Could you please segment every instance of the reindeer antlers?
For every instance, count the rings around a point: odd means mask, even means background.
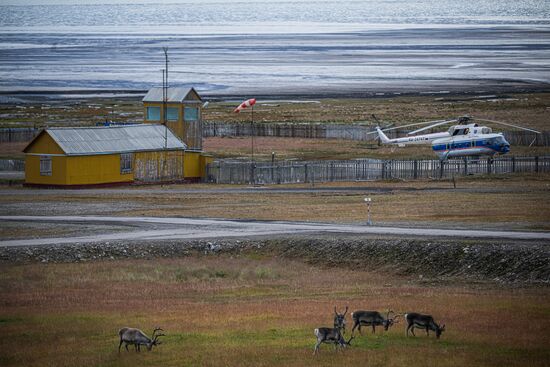
[[[340,314],[338,314],[336,306],[335,305],[334,310],[334,311],[337,316]],[[348,310],[348,306],[346,306],[345,312],[342,314],[345,316]]]
[[[156,327],[153,332],[152,334],[152,338],[155,339],[155,335],[157,331],[165,331],[162,328],[158,327]]]
[[[156,334],[158,330],[159,331],[165,331],[161,328],[158,327],[154,329],[152,337],[152,342],[156,344],[160,344],[160,342],[158,343],[157,342],[158,337],[165,336],[167,336],[166,335],[162,333]]]

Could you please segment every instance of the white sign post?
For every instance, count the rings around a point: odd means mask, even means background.
[[[363,199],[367,204],[367,225],[372,225],[372,223],[370,219],[370,212],[371,198],[369,197],[367,197]]]

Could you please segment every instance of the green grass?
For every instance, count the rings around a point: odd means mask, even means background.
[[[547,288],[508,289],[484,283],[453,285],[424,285],[410,278],[343,269],[325,269],[286,260],[217,256],[193,256],[181,259],[145,261],[134,260],[97,262],[82,264],[56,264],[2,265],[0,279],[0,365],[5,366],[203,366],[322,366],[347,365],[392,366],[524,366],[545,366],[549,360],[550,298]],[[331,345],[322,345],[320,355],[312,356],[315,340],[313,328],[332,325],[333,307],[343,309],[344,305],[350,305],[350,311],[362,308],[384,310],[391,308],[399,312],[415,310],[429,312],[448,326],[440,340],[418,331],[416,337],[406,337],[402,321],[386,332],[379,328],[374,336],[367,327],[352,342],[352,348],[336,353]],[[118,329],[124,326],[140,327],[149,335],[154,327],[161,326],[166,334],[161,345],[148,352],[118,352]],[[351,331],[351,319],[348,313],[348,339]]]

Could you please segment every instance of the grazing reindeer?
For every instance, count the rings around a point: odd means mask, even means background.
[[[359,332],[362,336],[361,326],[372,326],[372,333],[375,333],[375,326],[383,326],[386,332],[393,324],[398,322],[400,315],[396,315],[392,318],[390,318],[390,314],[395,312],[389,310],[385,318],[380,312],[374,311],[356,311],[352,313],[352,318],[354,322],[354,325],[352,329],[352,335],[354,334],[354,330],[358,327]]]
[[[425,315],[417,313],[408,313],[404,315],[408,323],[406,331],[408,337],[409,329],[415,337],[414,328],[424,329],[429,337],[429,330],[432,330],[436,332],[436,337],[439,338],[445,329],[445,325],[441,326],[441,327],[436,323],[431,315]]]
[[[334,309],[335,314],[334,321],[334,328],[338,328],[342,330],[343,334],[345,334],[346,325],[345,316],[346,315],[348,310],[348,306],[347,305],[345,311],[343,314],[339,314],[336,309],[336,305]]]
[[[164,331],[160,328],[155,328],[153,332],[151,339],[144,333],[140,329],[125,327],[119,330],[120,341],[118,349],[120,354],[120,349],[123,343],[125,343],[125,347],[128,352],[128,345],[134,345],[136,352],[140,352],[140,346],[145,345],[149,351],[155,346],[162,343],[156,339],[161,336],[166,336],[160,333],[156,334],[159,331]]]
[[[318,353],[321,343],[331,343],[335,345],[335,350],[338,350],[338,347],[343,348],[352,345],[350,344],[353,338],[353,336],[346,342],[341,333],[341,329],[337,327],[333,328],[322,327],[314,329],[314,334],[317,338],[317,342],[314,349],[314,355]]]

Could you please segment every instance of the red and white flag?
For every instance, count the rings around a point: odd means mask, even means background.
[[[236,113],[238,113],[245,108],[253,106],[256,102],[256,99],[254,98],[250,99],[249,99],[241,103],[234,111]]]

